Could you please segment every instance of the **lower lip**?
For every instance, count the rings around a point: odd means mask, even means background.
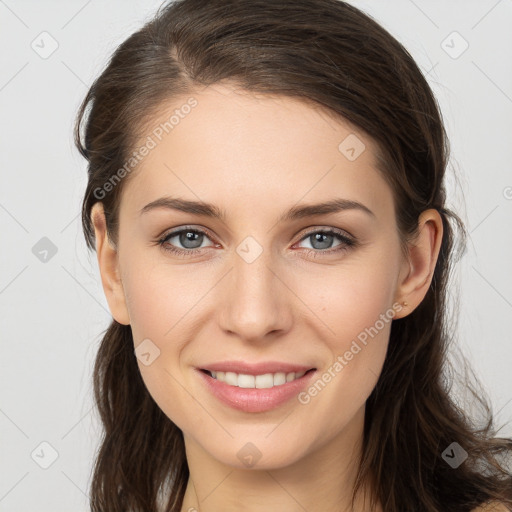
[[[298,395],[307,385],[316,371],[311,371],[299,378],[281,385],[270,388],[244,388],[233,386],[217,380],[201,370],[197,370],[209,390],[222,402],[236,409],[246,412],[264,412],[275,408],[287,402],[293,397]]]

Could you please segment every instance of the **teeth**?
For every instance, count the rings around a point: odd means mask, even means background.
[[[260,389],[273,387],[273,386],[277,384],[274,382],[274,378],[273,374],[269,373],[268,374],[258,375],[256,376],[255,381],[255,387]]]
[[[258,375],[239,374],[232,372],[211,371],[210,374],[215,379],[233,386],[244,388],[254,388],[263,389],[281,385],[292,381],[301,377],[306,373],[305,371],[296,373],[294,372],[287,373],[281,372]]]
[[[245,388],[254,388],[255,386],[255,376],[251,375],[238,374],[238,387]]]

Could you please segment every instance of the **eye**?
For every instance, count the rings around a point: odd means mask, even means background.
[[[193,256],[206,247],[213,247],[217,244],[208,245],[204,245],[204,242],[211,239],[206,231],[196,228],[191,228],[185,227],[167,234],[161,238],[156,242],[165,250],[182,257]],[[306,247],[306,252],[313,257],[338,253],[346,250],[357,245],[356,240],[347,236],[340,230],[330,228],[310,232],[301,238],[299,244],[305,241],[309,241],[310,248]],[[338,244],[332,245],[336,240],[338,240]]]
[[[301,242],[306,241],[310,242],[310,247],[307,253],[312,253],[316,257],[320,253],[324,253],[331,254],[346,250],[356,245],[356,241],[353,239],[348,237],[341,231],[331,228],[328,229],[315,231],[309,233],[301,239]],[[337,238],[338,244],[333,245]]]
[[[180,255],[187,256],[194,254],[204,247],[203,242],[209,238],[205,231],[195,228],[184,228],[170,233],[158,240],[158,244],[162,246],[164,250]],[[184,248],[178,247],[174,244],[179,244]]]

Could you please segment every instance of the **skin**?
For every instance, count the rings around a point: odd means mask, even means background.
[[[161,353],[148,367],[137,360],[147,389],[164,413],[183,431],[190,474],[182,511],[258,511],[348,510],[362,442],[365,402],[376,384],[384,362],[391,325],[390,320],[307,405],[293,399],[269,412],[245,413],[228,407],[206,392],[194,368],[210,362],[232,359],[251,361],[276,360],[311,365],[322,375],[339,355],[343,356],[360,333],[376,323],[380,315],[393,310],[395,320],[409,314],[423,299],[430,285],[442,238],[442,220],[437,210],[427,210],[418,218],[419,234],[405,257],[400,249],[391,190],[377,169],[377,146],[365,133],[306,103],[287,97],[256,95],[220,83],[193,94],[199,104],[142,160],[122,191],[118,246],[114,247],[107,238],[102,204],[97,202],[92,213],[102,283],[112,315],[120,324],[131,324],[135,348],[148,337]],[[350,199],[364,204],[376,215],[372,216],[356,209],[277,223],[278,218],[292,206],[325,201],[336,198]],[[225,221],[163,208],[139,214],[145,205],[165,195],[213,203],[226,212]],[[174,229],[184,226],[206,230],[201,248],[194,256],[180,257],[166,251],[154,241]],[[337,253],[332,251],[344,243],[334,236],[331,246],[317,244],[311,234],[333,227],[352,235],[360,244]],[[352,162],[337,147],[349,134],[355,134],[367,148]],[[248,235],[260,244],[262,253],[249,264],[235,250]],[[262,455],[250,469],[236,455],[250,441]],[[191,95],[165,103],[151,126],[156,126]],[[176,236],[167,242],[187,251],[187,247]],[[361,494],[354,511],[365,511]],[[406,300],[408,307],[392,307]]]

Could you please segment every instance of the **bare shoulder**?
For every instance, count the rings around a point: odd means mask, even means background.
[[[494,501],[478,507],[472,510],[474,511],[471,512],[510,512],[510,509],[508,508],[503,504],[497,501]]]

